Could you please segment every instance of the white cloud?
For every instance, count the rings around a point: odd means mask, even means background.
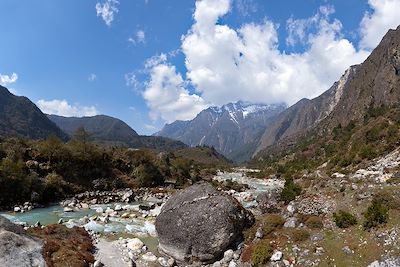
[[[131,37],[128,38],[128,42],[132,43],[134,45],[142,43],[143,45],[146,41],[146,36],[144,31],[142,30],[138,30],[136,33],[136,34],[135,38]]]
[[[145,43],[145,32],[143,30],[139,30],[138,32],[137,30],[136,38],[137,36],[137,41],[140,43]]]
[[[277,27],[273,22],[266,20],[260,24],[246,24],[235,30],[226,25],[221,25],[216,23],[218,19],[229,11],[229,1],[225,0],[218,1],[208,0],[196,1],[195,22],[188,34],[183,38],[182,49],[186,57],[187,77],[205,101],[220,105],[229,102],[240,100],[265,103],[284,102],[291,104],[305,97],[315,97],[330,87],[350,65],[362,62],[367,56],[367,51],[357,51],[350,41],[341,37],[341,21],[329,19],[334,10],[330,7],[322,7],[314,17],[303,20],[296,20],[292,18],[288,22],[288,28],[292,35],[291,44],[300,41],[307,44],[307,50],[302,53],[286,53],[279,50]],[[300,30],[296,32],[290,30],[295,24]],[[311,26],[315,34],[305,34]],[[214,5],[215,12],[209,11],[210,5]]]
[[[97,80],[97,75],[92,73],[88,76],[88,81],[92,82],[96,80]]]
[[[396,29],[400,22],[400,18],[399,14],[400,8],[400,0],[369,0],[368,2],[373,12],[366,12],[362,20],[361,25],[361,32],[362,38],[360,44],[361,48],[368,49],[372,49],[376,47],[389,28]]]
[[[52,114],[69,117],[73,117],[92,116],[97,115],[98,113],[97,109],[93,106],[87,106],[73,105],[69,104],[66,100],[60,100],[54,99],[56,100],[45,101],[47,100],[39,100],[37,103],[38,106],[42,111],[43,112],[47,114]]]
[[[17,80],[18,79],[18,75],[16,73],[12,73],[12,75],[11,76],[7,75],[0,74],[0,85],[7,86],[9,84],[15,83]]]
[[[181,50],[185,57],[186,75],[177,72],[174,66],[169,65],[166,55],[153,57],[145,64],[150,74],[150,79],[143,94],[153,118],[162,118],[168,122],[178,119],[192,119],[201,108],[210,105],[220,105],[239,100],[268,103],[285,102],[290,105],[303,98],[313,98],[327,90],[344,72],[349,66],[361,63],[369,54],[373,45],[378,43],[368,41],[372,35],[381,38],[391,25],[396,25],[394,14],[398,10],[397,5],[400,0],[368,0],[374,12],[365,15],[360,25],[363,42],[369,45],[362,45],[358,48],[344,36],[342,22],[332,17],[335,11],[333,6],[321,6],[314,16],[302,19],[289,18],[286,26],[288,34],[286,42],[289,46],[302,45],[304,49],[302,52],[287,52],[279,50],[278,25],[267,19],[260,23],[247,23],[236,29],[222,23],[218,20],[231,11],[232,0],[197,0],[194,15],[194,23],[188,33],[182,37]],[[194,88],[195,93],[190,93],[188,88]]]
[[[185,89],[184,84],[185,83],[180,74],[176,72],[176,67],[162,63],[152,67],[150,73],[150,78],[143,93],[143,96],[150,110],[150,117],[154,120],[161,119],[168,122],[171,122],[175,120],[185,120],[193,118],[193,117],[207,106],[202,98],[196,95],[190,93]]]
[[[119,12],[117,11],[119,11],[117,7],[119,3],[119,1],[117,0],[107,0],[103,3],[100,3],[98,2],[95,7],[96,7],[97,16],[101,16],[107,26],[111,26],[112,23],[114,19],[114,14]]]
[[[242,16],[248,16],[257,11],[257,5],[254,0],[235,0],[235,6],[236,8]]]
[[[131,72],[124,75],[126,86],[133,88],[136,91],[140,90],[141,84],[138,80],[136,75],[135,72]]]

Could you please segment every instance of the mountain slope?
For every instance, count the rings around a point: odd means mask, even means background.
[[[255,154],[264,149],[283,139],[298,135],[313,127],[329,115],[338,103],[349,83],[353,78],[357,70],[357,66],[352,66],[344,73],[340,80],[334,83],[333,86],[321,95],[311,100],[307,99],[303,99],[301,100],[278,115],[277,119],[266,129],[261,138],[258,146],[255,152]]]
[[[162,137],[140,136],[129,126],[124,122],[116,118],[104,115],[100,115],[89,117],[66,117],[54,115],[48,115],[48,117],[70,136],[72,136],[78,128],[83,127],[89,133],[92,140],[98,143],[111,145],[124,146],[135,148],[140,148],[142,147],[160,150],[172,150],[187,147],[181,142]]]
[[[238,161],[243,161],[249,159],[259,139],[266,127],[272,122],[274,117],[286,108],[284,104],[272,105],[250,104],[239,101],[236,103],[231,103],[220,107],[211,107],[202,111],[192,121],[177,121],[173,123],[165,125],[163,129],[154,135],[169,137],[183,142],[190,146],[194,146],[203,145],[212,146],[224,155],[231,159]]]
[[[259,156],[263,156],[290,150],[296,151],[300,148],[315,158],[333,155],[337,158],[347,157],[336,161],[341,165],[345,166],[355,160],[360,161],[386,152],[394,148],[397,142],[399,134],[400,110],[400,26],[395,30],[389,30],[378,46],[363,63],[350,69],[351,72],[343,84],[339,98],[335,101],[318,101],[323,104],[317,108],[318,112],[323,115],[323,111],[331,111],[322,120],[312,116],[313,103],[317,100],[306,101],[307,103],[296,116],[296,118],[311,118],[310,123],[304,124],[296,131],[288,132],[281,138],[274,138],[279,131],[271,132],[266,131],[262,139]],[[291,121],[289,114],[285,112],[277,125],[271,128],[278,129],[284,127],[284,121]],[[317,99],[321,99],[325,95],[336,91],[335,87],[339,82]],[[287,110],[292,110],[300,105],[297,104]],[[301,140],[302,144],[297,141]]]
[[[54,135],[66,141],[67,136],[66,134],[43,114],[38,107],[27,98],[20,96],[16,96],[12,94],[4,87],[0,86],[0,135],[9,136],[17,136],[32,139],[45,139],[50,135]]]
[[[65,132],[69,135],[72,136],[78,128],[83,127],[90,133],[91,137],[94,141],[108,143],[124,143],[130,140],[136,139],[138,135],[134,130],[121,120],[107,116],[103,115],[99,115],[91,117],[83,117],[79,118],[75,117],[65,117],[54,115],[48,115],[49,119],[55,123]]]

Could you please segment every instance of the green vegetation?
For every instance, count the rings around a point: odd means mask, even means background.
[[[0,139],[0,208],[9,208],[16,204],[20,204],[28,201],[46,203],[60,199],[72,194],[78,193],[88,190],[110,190],[125,187],[153,187],[163,185],[165,181],[180,186],[195,182],[208,175],[209,171],[213,172],[217,165],[228,164],[217,152],[209,148],[201,148],[201,154],[196,147],[194,152],[188,149],[186,154],[190,154],[194,157],[187,157],[181,152],[157,152],[145,149],[129,149],[118,147],[103,146],[90,142],[90,135],[81,127],[67,144],[54,136],[50,136],[47,140],[37,141],[24,140],[15,138],[5,139]],[[220,161],[213,163],[217,156]],[[211,157],[208,163],[206,157]],[[196,158],[192,155],[201,155]]]
[[[364,229],[369,229],[375,227],[376,227],[387,222],[389,218],[389,208],[385,206],[380,202],[376,201],[373,201],[371,205],[368,208],[364,215],[365,219],[364,225]]]
[[[284,204],[288,204],[288,203],[296,198],[296,196],[300,195],[302,190],[300,186],[294,183],[292,178],[287,178],[283,189],[280,195],[280,199],[286,203]]]
[[[254,246],[251,258],[252,264],[252,266],[259,266],[267,263],[270,259],[272,255],[273,251],[273,249],[270,244],[269,241],[265,240],[261,240],[256,244]]]
[[[333,213],[333,217],[336,225],[340,228],[347,228],[357,224],[357,218],[352,214],[346,211],[341,210],[337,211],[339,212]]]

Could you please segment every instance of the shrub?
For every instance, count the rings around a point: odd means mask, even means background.
[[[400,200],[399,191],[397,190],[384,189],[379,191],[374,195],[373,202],[377,202],[382,204],[382,205],[391,209],[400,209]]]
[[[296,229],[292,231],[291,236],[292,240],[296,242],[304,241],[308,239],[310,237],[310,233],[305,229]]]
[[[341,210],[340,209],[337,213],[333,213],[333,217],[336,224],[339,228],[347,228],[349,227],[357,224],[357,220],[355,216],[352,214],[348,212]]]
[[[317,216],[310,216],[305,222],[306,226],[312,229],[322,229],[324,225],[323,226],[323,222],[321,218]]]
[[[257,243],[254,247],[251,259],[252,259],[252,264],[253,266],[257,266],[265,264],[269,261],[272,255],[273,251],[272,247],[271,246],[267,240],[261,240],[261,241]]]
[[[365,214],[364,213],[365,220],[364,225],[364,229],[369,229],[385,223],[388,221],[389,216],[388,212],[389,208],[385,206],[380,202],[377,201],[373,201],[371,205],[368,208]]]
[[[293,182],[293,179],[286,179],[284,187],[280,195],[280,199],[286,203],[284,204],[288,204],[288,203],[296,198],[296,196],[300,195],[302,190],[301,187]]]
[[[281,215],[277,214],[270,214],[266,216],[263,219],[262,223],[264,234],[268,234],[283,226],[285,222],[285,220]]]

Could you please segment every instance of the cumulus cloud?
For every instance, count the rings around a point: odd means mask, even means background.
[[[247,23],[236,29],[222,23],[218,20],[231,11],[231,5],[235,2],[228,0],[197,0],[193,16],[194,23],[189,31],[182,38],[181,50],[185,58],[186,73],[182,74],[177,72],[174,66],[170,65],[166,55],[155,57],[146,62],[146,67],[151,75],[143,94],[153,118],[161,118],[169,122],[178,119],[192,119],[201,108],[210,105],[220,105],[240,100],[252,102],[273,103],[284,102],[290,105],[303,98],[313,98],[327,90],[343,73],[349,66],[363,62],[378,41],[370,42],[376,34],[380,39],[392,24],[396,26],[394,16],[399,0],[369,0],[372,11],[365,14],[360,26],[362,37],[361,45],[357,47],[344,36],[342,22],[334,18],[335,8],[329,5],[321,6],[314,15],[308,18],[289,18],[286,25],[287,35],[286,44],[290,46],[301,45],[304,49],[300,52],[287,52],[279,50],[278,25],[267,19],[260,23]],[[194,88],[191,93],[188,88]]]
[[[187,120],[193,118],[198,113],[206,107],[203,99],[197,95],[191,94],[185,88],[185,83],[181,75],[176,72],[175,66],[167,65],[164,62],[152,67],[150,71],[150,78],[143,93],[143,96],[147,103],[150,109],[150,117],[154,120],[161,119],[168,122],[172,122],[175,120]]]
[[[368,2],[373,12],[367,12],[365,13],[361,23],[361,32],[362,38],[360,44],[361,47],[365,49],[372,49],[376,47],[388,29],[396,29],[400,22],[399,9],[400,11],[400,0],[369,0]]]
[[[2,74],[0,74],[0,85],[6,86],[8,85],[16,82],[18,78],[18,75],[16,73],[12,73],[12,75],[11,76]]]
[[[205,0],[196,2],[195,22],[188,34],[183,38],[182,49],[186,57],[187,77],[205,101],[220,105],[229,102],[240,100],[269,103],[284,102],[292,104],[304,97],[315,97],[330,87],[350,65],[362,62],[368,54],[366,51],[357,51],[351,42],[341,36],[342,24],[337,20],[329,18],[334,11],[331,7],[321,7],[313,17],[301,20],[290,19],[288,23],[290,43],[300,41],[308,45],[306,52],[288,54],[279,50],[277,27],[272,21],[266,20],[260,24],[248,23],[237,29],[233,29],[228,26],[216,23],[218,19],[229,11],[229,0],[216,1]],[[214,7],[214,12],[209,11],[210,1]],[[313,28],[313,34],[306,34]],[[294,32],[295,27],[300,30]]]
[[[60,115],[58,116],[74,117],[93,116],[98,114],[98,113],[97,109],[93,106],[87,106],[73,105],[69,104],[66,100],[60,100],[56,99],[48,101],[44,100],[39,100],[37,103],[38,106],[44,113],[49,114]]]
[[[97,16],[101,16],[107,26],[111,26],[112,23],[114,19],[114,14],[118,13],[118,11],[119,11],[117,7],[119,3],[119,1],[117,0],[107,0],[103,3],[100,3],[98,2],[95,7],[96,8]]]

